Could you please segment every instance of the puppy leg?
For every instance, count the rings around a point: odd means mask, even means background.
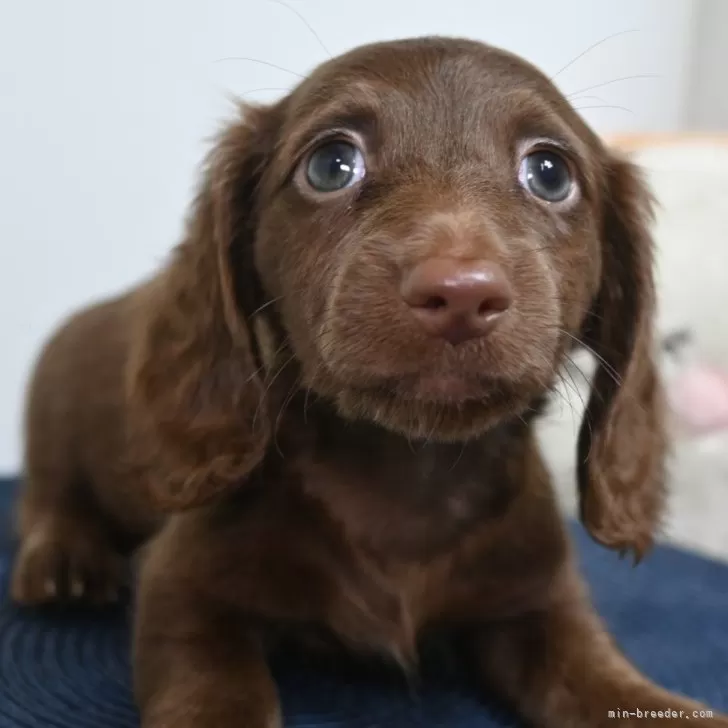
[[[282,728],[276,688],[268,668],[260,641],[254,632],[246,628],[243,615],[229,605],[213,604],[202,594],[191,594],[189,589],[173,584],[166,574],[146,570],[141,579],[135,628],[134,675],[136,700],[141,712],[141,728]]]
[[[486,628],[478,642],[478,660],[485,682],[511,701],[524,717],[540,728],[597,728],[662,726],[667,724],[728,728],[728,718],[714,712],[712,718],[704,717],[707,707],[658,687],[637,671],[619,651],[586,601],[580,599],[561,603],[539,613],[534,613]],[[663,717],[669,709],[670,721]]]
[[[102,604],[116,600],[123,575],[123,560],[112,545],[108,520],[96,505],[96,499],[88,484],[81,476],[72,440],[74,431],[70,423],[63,422],[56,408],[60,392],[64,395],[63,382],[56,382],[41,369],[30,394],[27,434],[25,476],[16,514],[20,548],[14,564],[11,585],[11,597],[20,604],[35,605],[71,600]],[[69,404],[61,399],[61,414],[68,409]]]
[[[118,466],[119,452],[113,447],[100,448],[115,430],[119,412],[111,403],[119,391],[121,352],[115,352],[109,338],[118,327],[107,318],[111,308],[106,306],[79,314],[50,340],[41,356],[29,386],[26,415],[25,476],[17,512],[17,528],[21,543],[14,567],[11,586],[12,597],[21,604],[39,604],[67,600],[104,603],[115,599],[123,573],[123,561],[114,549],[107,516],[102,513],[82,465],[88,459],[81,453],[103,452],[102,459],[111,471]]]
[[[62,499],[50,501],[36,497],[63,486],[58,483],[47,485],[35,478],[30,478],[26,485],[26,491],[21,498],[19,524],[21,544],[13,569],[11,585],[11,596],[17,603],[31,605],[68,601],[82,601],[98,605],[116,601],[123,578],[124,560],[115,550],[104,528],[104,518],[87,507],[76,506]]]

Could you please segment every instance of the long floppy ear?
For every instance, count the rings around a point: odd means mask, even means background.
[[[252,266],[256,190],[271,145],[273,109],[246,107],[239,118],[218,139],[206,163],[203,180],[189,217],[185,238],[175,251],[169,265],[138,294],[135,328],[127,372],[130,437],[152,497],[162,509],[175,510],[199,506],[239,482],[262,460],[268,440],[270,427],[254,342],[245,317],[246,301],[254,301],[257,282]]]
[[[653,219],[653,200],[637,168],[627,161],[610,156],[603,217],[601,283],[593,308],[588,317],[584,337],[598,360],[592,391],[580,430],[578,450],[578,476],[582,522],[595,540],[609,547],[624,551],[632,550],[638,560],[651,545],[662,512],[666,447],[663,395],[655,362],[653,335],[655,296],[653,265],[653,243],[649,229]]]

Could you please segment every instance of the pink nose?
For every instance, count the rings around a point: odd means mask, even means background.
[[[512,292],[508,281],[501,267],[495,263],[484,261],[462,261],[446,258],[431,258],[418,264],[404,278],[401,285],[401,297],[410,307],[415,316],[430,335],[442,338],[454,345],[489,334],[512,302]]]

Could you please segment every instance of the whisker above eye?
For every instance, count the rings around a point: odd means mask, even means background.
[[[626,76],[599,83],[570,93],[565,95],[565,99],[570,99],[576,95],[612,84],[629,80],[662,78],[662,75],[658,74],[636,74],[634,75]]]
[[[551,82],[552,81],[579,60],[598,47],[611,40],[621,36],[637,32],[640,32],[641,29],[629,29],[614,33],[594,43],[575,57],[550,77]]]
[[[571,102],[580,101],[591,100],[596,101],[602,103],[607,103],[606,99],[602,97],[595,95],[585,95],[581,96],[571,97]]]
[[[604,104],[604,105],[576,106],[572,107],[577,111],[581,111],[593,109],[616,109],[624,111],[632,114],[636,113],[633,110],[623,106],[618,105],[614,105]]]
[[[289,92],[291,88],[285,87],[262,87],[260,88],[250,89],[245,91],[240,94],[243,97],[256,93],[264,91],[278,91]]]
[[[301,79],[305,79],[305,76],[297,72],[268,61],[249,57],[240,57],[237,56],[233,57],[226,57],[215,60],[214,63],[219,63],[233,61],[245,61],[260,64],[294,75]]]
[[[332,55],[322,40],[320,36],[302,14],[297,10],[282,0],[268,0],[268,2],[279,5],[285,8],[290,12],[296,15],[300,20],[308,29],[315,38],[321,47],[330,58]]]

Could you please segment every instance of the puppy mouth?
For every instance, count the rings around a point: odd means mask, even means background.
[[[441,357],[436,360],[422,356],[416,363],[411,356],[407,362],[381,361],[375,370],[371,365],[371,360],[359,363],[351,358],[333,368],[328,361],[319,369],[317,378],[304,377],[320,395],[334,402],[339,414],[346,419],[368,421],[411,439],[426,439],[453,442],[479,436],[497,424],[528,410],[534,399],[543,394],[548,373],[520,361],[520,366],[510,366],[507,362],[494,360],[495,356],[491,350],[491,356],[469,357],[460,352],[458,356]]]
[[[418,402],[436,405],[450,405],[455,407],[472,403],[487,403],[501,389],[495,380],[481,377],[477,378],[463,376],[455,373],[423,373],[384,378],[379,381],[375,381],[353,388],[373,395],[408,402]]]
[[[392,393],[402,399],[436,403],[437,404],[457,404],[487,400],[496,386],[493,381],[468,378],[452,373],[436,374],[427,373],[419,375],[398,378],[392,388]]]
[[[454,442],[478,436],[502,420],[515,414],[527,407],[532,393],[529,387],[504,380],[474,380],[452,374],[406,376],[393,379],[341,387],[334,396],[339,412],[347,418],[368,420],[409,438]]]

